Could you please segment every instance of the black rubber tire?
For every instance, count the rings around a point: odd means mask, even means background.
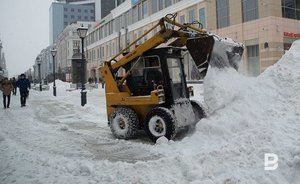
[[[169,109],[162,107],[154,107],[147,115],[145,121],[144,129],[150,139],[154,142],[156,142],[157,139],[163,136],[164,136],[169,140],[174,138],[176,134],[176,128],[177,128],[176,124],[176,120],[174,115]],[[163,132],[153,132],[157,130],[153,130],[153,121],[156,121],[157,124],[157,120],[161,122],[163,125]],[[154,134],[157,133],[156,135]]]
[[[196,123],[201,119],[206,117],[205,111],[204,110],[201,104],[197,101],[191,100],[191,104],[195,115],[195,123]]]
[[[109,125],[113,135],[117,138],[122,139],[132,139],[136,137],[139,124],[138,116],[137,115],[132,109],[124,107],[118,107],[111,115],[109,121],[110,119],[110,121]]]

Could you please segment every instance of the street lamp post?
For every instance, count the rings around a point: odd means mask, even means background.
[[[53,86],[53,96],[56,96],[56,87],[55,78],[56,80],[55,73],[55,56],[57,52],[57,50],[56,49],[52,49],[51,52],[51,54],[53,58],[53,80],[54,78]]]
[[[87,91],[86,93],[84,84],[85,72],[85,62],[84,57],[85,59],[84,54],[84,39],[86,36],[88,29],[89,28],[83,27],[83,24],[81,27],[77,28],[77,30],[78,34],[81,39],[82,56],[82,67],[81,84],[81,106],[83,106],[87,103],[87,99],[86,97]]]
[[[42,90],[42,86],[41,75],[41,71],[40,67],[41,63],[41,58],[38,56],[36,59],[38,65],[38,69],[39,71],[38,72],[39,76],[40,90],[41,92]]]
[[[33,65],[34,74],[33,75],[33,81],[35,84],[36,76],[36,65]]]

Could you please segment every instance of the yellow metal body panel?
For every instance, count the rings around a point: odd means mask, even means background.
[[[151,95],[143,96],[130,96],[130,93],[126,92],[112,93],[106,93],[107,107],[107,113],[108,117],[109,117],[116,107],[125,106],[126,106],[132,109],[137,113],[140,120],[142,122],[147,114],[153,107],[158,106],[162,103],[164,103],[164,99],[165,101],[163,90],[159,89],[161,90],[152,90]]]

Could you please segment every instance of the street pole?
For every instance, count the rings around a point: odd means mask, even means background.
[[[53,58],[53,96],[56,96],[56,87],[55,78],[56,80],[55,73],[55,56],[57,51],[54,49],[52,51],[51,49],[51,54]]]
[[[85,62],[84,58],[85,60],[84,53],[84,39],[86,36],[88,29],[87,27],[83,27],[83,24],[81,27],[77,28],[77,32],[79,36],[81,39],[82,55],[81,62],[82,64],[81,69],[82,67],[81,84],[81,106],[84,106],[87,102],[87,97],[86,99],[87,92],[86,92],[84,84],[85,80],[84,81],[85,77]]]
[[[41,76],[41,72],[40,65],[42,64],[38,63],[39,73],[39,77],[40,87],[40,91],[42,91],[42,85]]]
[[[81,83],[81,106],[84,106],[87,102],[86,96],[87,92],[86,93],[84,83],[85,79],[84,81],[85,75],[85,65],[84,61],[85,63],[84,58],[84,38],[81,38],[82,52],[82,70],[81,74],[82,72],[81,80],[82,78]]]

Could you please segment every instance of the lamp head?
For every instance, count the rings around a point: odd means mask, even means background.
[[[82,26],[77,28],[77,32],[80,38],[83,38],[81,39],[85,38],[87,33],[88,29],[87,27],[83,27],[83,24]]]
[[[51,54],[54,58],[57,52],[57,50],[56,49],[52,49],[51,52]]]

